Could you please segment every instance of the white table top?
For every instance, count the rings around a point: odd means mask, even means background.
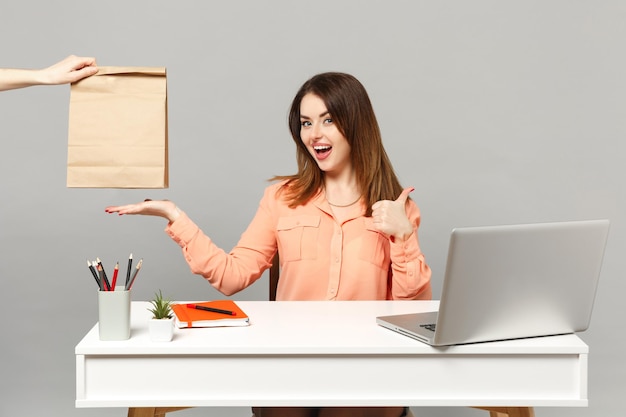
[[[246,327],[176,329],[173,341],[166,343],[151,342],[147,330],[147,325],[150,315],[147,302],[132,302],[131,339],[124,341],[99,341],[97,324],[76,347],[75,354],[309,354],[372,354],[381,353],[442,354],[529,353],[588,353],[588,347],[576,335],[568,335],[443,347],[433,347],[381,327],[375,323],[376,316],[437,310],[438,301],[318,301],[296,302],[237,301],[238,305],[249,315],[251,325]]]

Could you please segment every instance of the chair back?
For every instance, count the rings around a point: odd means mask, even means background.
[[[272,261],[272,265],[269,270],[269,301],[276,301],[276,293],[279,277],[280,270],[279,263],[279,256],[277,251]]]

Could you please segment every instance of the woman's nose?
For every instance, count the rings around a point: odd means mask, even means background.
[[[310,133],[312,138],[317,138],[321,137],[321,129],[319,124],[315,123],[311,126]]]

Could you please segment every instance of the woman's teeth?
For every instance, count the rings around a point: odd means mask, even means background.
[[[331,149],[331,146],[315,146],[314,148],[315,152],[320,153],[325,152]]]

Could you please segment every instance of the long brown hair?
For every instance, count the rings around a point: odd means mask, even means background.
[[[301,123],[300,105],[305,94],[314,94],[323,100],[334,123],[348,142],[351,149],[350,156],[352,165],[356,173],[357,182],[365,198],[367,205],[366,216],[371,216],[371,206],[378,200],[395,200],[403,191],[382,143],[381,134],[371,102],[363,85],[352,75],[335,72],[329,72],[315,75],[303,84],[293,100],[290,111],[288,121],[292,137],[296,145],[296,154],[298,169],[297,174],[286,176],[276,176],[272,180],[288,180],[282,190],[291,208],[304,204],[317,194],[322,187],[324,175],[300,138]]]

